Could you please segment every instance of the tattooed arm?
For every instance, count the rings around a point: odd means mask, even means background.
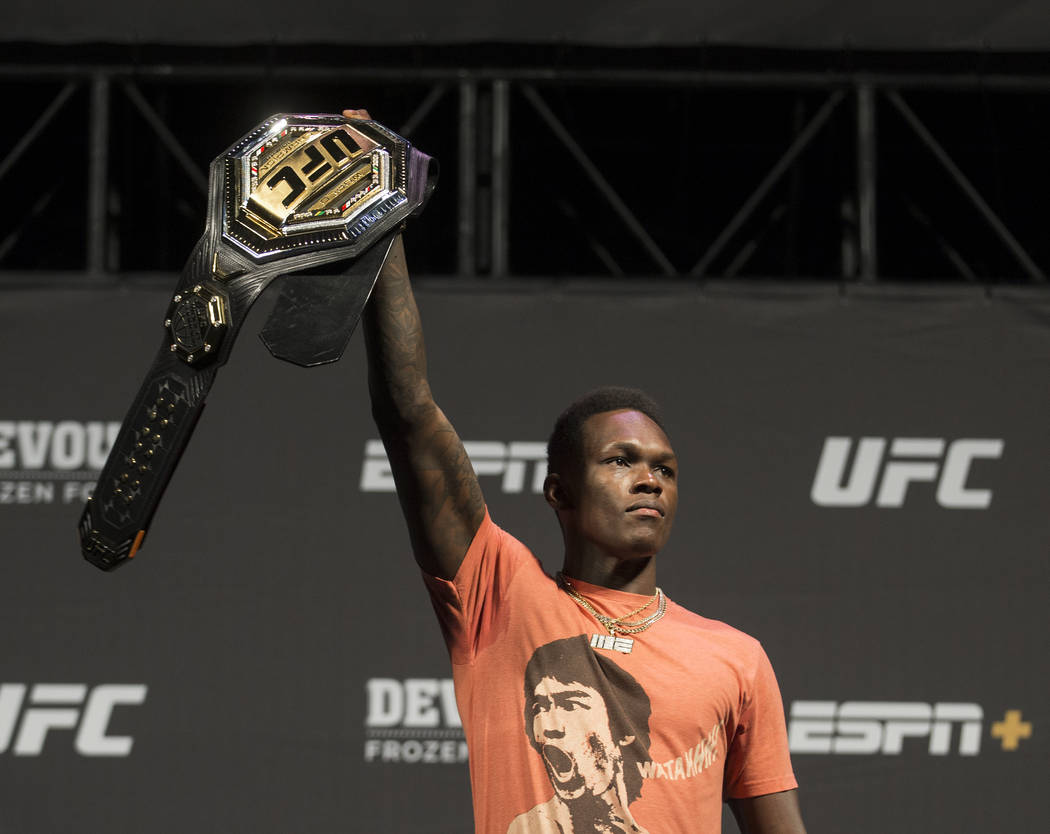
[[[797,789],[743,799],[729,799],[730,807],[743,834],[806,834],[800,812]]]
[[[478,482],[459,436],[433,399],[427,378],[426,357],[420,318],[409,280],[402,242],[398,236],[364,313],[372,412],[388,454],[416,560],[424,571],[443,578],[453,578],[484,516],[484,502]]]

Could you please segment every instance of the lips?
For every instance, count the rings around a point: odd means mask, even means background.
[[[638,502],[628,507],[626,512],[648,517],[664,517],[664,511],[662,507],[655,503],[651,502]]]

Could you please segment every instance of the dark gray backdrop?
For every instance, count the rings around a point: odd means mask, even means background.
[[[72,43],[101,42],[128,44],[285,44],[308,43],[361,44],[438,44],[476,42],[540,43],[636,46],[700,46],[716,44],[808,49],[1013,50],[1045,50],[1050,42],[1050,18],[1040,0],[958,0],[949,7],[939,0],[885,0],[877,6],[863,0],[755,0],[743,4],[732,0],[648,0],[590,0],[568,4],[544,0],[523,4],[506,0],[430,3],[419,0],[334,6],[305,6],[259,0],[249,6],[185,0],[176,9],[160,0],[116,0],[94,5],[65,0],[45,4],[24,0],[7,0],[0,8],[0,40]]]
[[[660,557],[660,583],[677,602],[758,635],[775,663],[796,738],[831,751],[794,753],[810,832],[1047,831],[1050,819],[1041,784],[1047,769],[1047,646],[1050,299],[1045,292],[916,291],[708,287],[540,285],[476,291],[425,282],[420,289],[435,392],[465,440],[502,446],[473,446],[481,470],[524,468],[524,487],[496,473],[481,476],[493,516],[557,568],[559,539],[553,516],[530,487],[536,463],[514,443],[542,443],[557,410],[583,389],[609,382],[643,386],[665,403],[681,465],[682,506],[671,546]],[[254,338],[263,311],[252,314],[135,563],[109,576],[81,561],[74,536],[79,505],[77,457],[94,424],[120,420],[160,339],[166,291],[116,289],[11,291],[0,294],[0,549],[0,684],[0,833],[468,831],[468,784],[454,719],[442,706],[439,681],[450,677],[444,650],[408,548],[394,494],[361,488],[381,481],[382,459],[365,452],[372,437],[360,336],[341,364],[307,371],[275,362]],[[828,437],[886,440],[871,499],[860,506],[820,506],[810,494]],[[985,508],[958,509],[938,503],[956,443],[969,438],[1000,443],[999,455],[971,459],[962,487]],[[930,724],[917,717],[941,703],[980,710],[968,748],[961,723],[951,723],[946,752],[931,753]],[[76,742],[86,721],[105,738],[132,739],[129,755],[85,755]],[[110,684],[145,686],[145,701],[91,711],[86,702]],[[920,466],[898,506],[878,506],[878,489],[912,465]],[[1031,735],[1009,751],[998,727],[1012,709]],[[40,684],[81,684],[83,694],[52,704]],[[75,726],[50,728],[34,753],[33,726],[61,720]],[[821,725],[799,721],[815,709],[840,718]]]

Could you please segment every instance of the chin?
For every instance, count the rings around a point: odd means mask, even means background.
[[[639,570],[642,566],[643,562],[656,556],[658,551],[647,549],[639,549],[633,550],[621,551],[615,554],[616,561],[622,566],[637,565]]]
[[[664,547],[667,540],[667,536],[645,536],[647,537],[636,538],[627,543],[624,552],[624,559],[641,559],[656,556]]]

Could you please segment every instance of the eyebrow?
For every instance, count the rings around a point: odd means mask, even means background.
[[[582,698],[589,699],[592,697],[592,693],[586,690],[578,689],[580,690],[569,690],[559,691],[552,694],[534,694],[530,702],[534,706],[542,702],[550,702],[559,701],[572,698]]]
[[[553,693],[551,699],[558,703],[573,699],[585,699],[589,701],[592,697],[592,693],[582,690],[570,690]]]
[[[642,448],[637,444],[630,441],[615,441],[602,449],[602,454],[607,454],[614,451],[619,451],[636,457],[641,456]],[[655,459],[660,462],[676,461],[677,459],[673,451],[657,455]]]

